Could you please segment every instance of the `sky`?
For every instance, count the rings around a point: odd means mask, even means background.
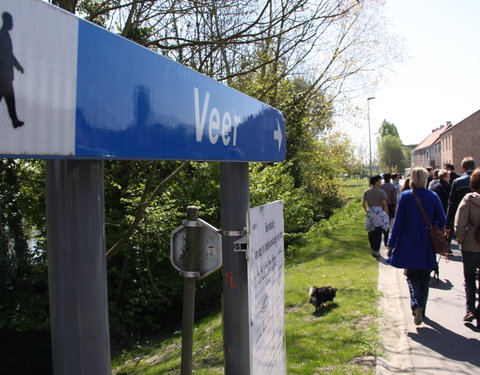
[[[372,140],[376,139],[375,133],[383,120],[394,123],[404,144],[418,144],[434,129],[451,121],[453,126],[480,109],[480,0],[386,0],[385,15],[390,21],[390,31],[402,39],[405,51],[404,61],[393,66],[394,72],[385,74],[386,79],[380,87],[360,99],[367,114],[367,97],[376,97],[369,102]]]

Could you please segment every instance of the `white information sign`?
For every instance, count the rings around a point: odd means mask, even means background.
[[[284,234],[283,201],[276,201],[265,205],[249,209],[248,214],[248,248],[247,252],[248,266],[249,303],[250,339],[250,351],[251,375],[279,375],[286,374],[286,364],[284,322]]]

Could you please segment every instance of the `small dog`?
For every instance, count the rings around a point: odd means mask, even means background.
[[[309,302],[315,306],[315,312],[318,312],[322,308],[323,308],[325,303],[329,301],[333,301],[336,295],[337,289],[333,287],[329,286],[319,287],[313,286],[309,288]]]

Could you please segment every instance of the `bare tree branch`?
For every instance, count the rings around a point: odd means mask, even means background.
[[[146,181],[143,193],[137,208],[133,222],[124,234],[106,253],[108,259],[109,259],[122,248],[135,232],[145,216],[145,211],[155,198],[161,189],[165,187],[189,162],[184,162],[169,175],[158,184],[152,192],[150,192],[150,188],[153,183],[154,177],[155,177],[156,167],[155,163],[153,163]]]

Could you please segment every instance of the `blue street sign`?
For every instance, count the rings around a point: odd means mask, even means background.
[[[3,135],[0,140],[0,155],[15,157],[45,157],[95,159],[151,159],[279,162],[285,160],[285,124],[281,112],[240,92],[88,22],[65,12],[40,0],[29,1],[27,5],[15,0],[5,0],[0,7],[0,11],[11,13],[14,25],[9,31],[16,60],[22,65],[23,72],[15,72],[14,86],[17,105],[17,117],[23,124],[16,127],[4,103],[0,100],[0,123]],[[39,19],[43,22],[31,23],[32,19]]]

